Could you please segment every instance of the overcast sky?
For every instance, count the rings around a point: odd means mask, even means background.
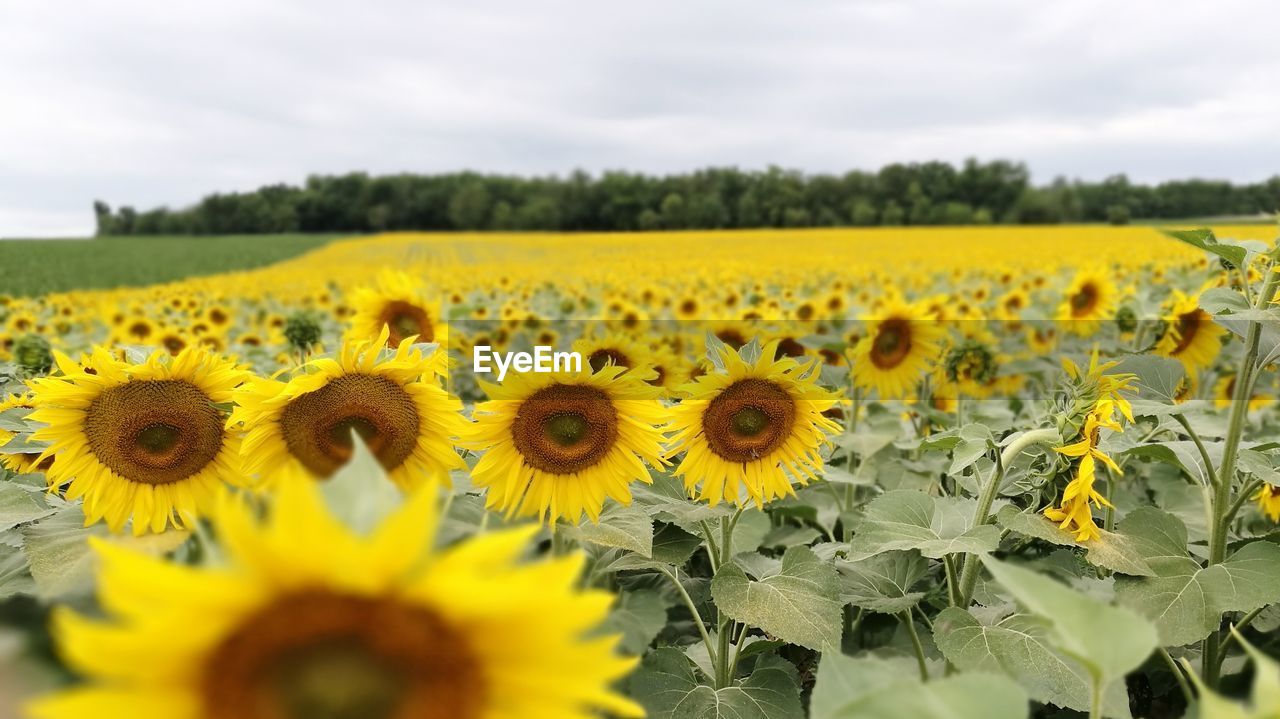
[[[837,2],[833,0],[611,1],[481,0],[449,3],[409,0],[351,2],[236,0],[205,2],[0,0],[0,237],[85,235],[92,231],[92,199],[137,206],[188,205],[214,190],[245,190],[276,182],[300,183],[308,173],[476,170],[540,174],[615,168],[667,173],[718,164],[755,168],[773,164],[815,172],[872,169],[893,161],[1005,157],[1026,160],[1039,182],[1060,174],[1095,179],[1121,171],[1142,182],[1199,175],[1252,182],[1280,172],[1280,6],[1275,3],[1067,0],[1051,3],[1022,0]]]

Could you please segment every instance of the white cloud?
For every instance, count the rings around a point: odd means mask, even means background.
[[[768,1],[764,0],[629,3],[480,1],[464,5],[411,0],[353,3],[310,0],[153,3],[133,0],[46,3],[0,0],[0,236],[87,233],[93,198],[141,207],[190,204],[207,192],[302,180],[310,172],[479,170],[536,173],[625,168],[662,173],[722,163],[757,168],[772,163],[814,171],[872,168],[892,161],[1005,157],[1026,160],[1040,181],[1059,174],[1095,178],[1122,171],[1144,181],[1197,175],[1253,181],[1279,172],[1280,136],[1273,129],[1280,105],[1280,57],[1272,40],[1280,8],[1241,0],[1208,4],[1079,0],[1050,4],[1003,0]]]

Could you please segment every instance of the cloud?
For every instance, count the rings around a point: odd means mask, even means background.
[[[1280,60],[1272,38],[1280,8],[1239,0],[1206,4],[1080,0],[1051,4],[988,0],[955,3],[921,0],[775,2],[760,0],[630,3],[483,1],[465,4],[396,0],[373,3],[231,0],[213,4],[90,0],[71,9],[56,3],[5,3],[0,12],[0,237],[89,233],[93,198],[141,207],[190,204],[207,192],[302,180],[308,173],[479,170],[530,174],[620,168],[666,173],[722,163],[755,168],[774,163],[816,172],[875,167],[893,161],[1006,157],[1026,160],[1042,182],[1060,174],[1096,179],[1120,171],[1144,182],[1195,175],[1254,181],[1279,172],[1280,138],[1273,130],[1280,105]]]

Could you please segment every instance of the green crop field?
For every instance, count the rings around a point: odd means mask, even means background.
[[[97,289],[153,284],[189,277],[262,266],[294,256],[325,244],[338,236],[330,234],[292,234],[267,236],[163,237],[148,236],[67,240],[0,240],[0,295],[24,296],[72,290]]]

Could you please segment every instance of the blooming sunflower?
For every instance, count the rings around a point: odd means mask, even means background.
[[[852,377],[855,386],[867,391],[875,389],[882,399],[903,399],[913,395],[916,384],[939,356],[946,333],[945,328],[936,320],[927,315],[923,307],[896,300],[889,300],[876,314],[875,318],[867,321],[864,334],[851,351]]]
[[[428,355],[404,338],[393,351],[383,350],[389,330],[384,326],[373,340],[348,342],[337,356],[316,359],[303,366],[286,382],[258,377],[237,391],[231,421],[244,424],[243,469],[246,475],[268,483],[284,475],[327,479],[350,459],[353,449],[352,432],[357,433],[396,483],[406,489],[426,479],[447,481],[449,471],[465,467],[451,440],[462,433],[466,423],[460,413],[462,404],[441,387],[435,375],[443,373],[447,356],[439,350]]]
[[[1189,375],[1212,364],[1222,348],[1222,338],[1228,331],[1214,323],[1211,316],[1199,306],[1199,297],[1175,290],[1166,307],[1165,329],[1155,347],[1155,354],[1180,360]]]
[[[1260,511],[1264,514],[1273,522],[1280,522],[1280,486],[1269,484],[1264,484],[1253,497],[1257,502]]]
[[[333,517],[313,483],[284,479],[268,519],[229,499],[213,519],[228,560],[217,567],[187,567],[105,543],[94,543],[100,559],[99,587],[106,619],[89,619],[64,608],[56,611],[53,626],[61,654],[89,683],[34,701],[27,709],[34,719],[79,719],[87,716],[180,719],[522,719],[528,717],[587,719],[603,712],[626,717],[644,716],[639,706],[611,691],[609,684],[629,673],[635,661],[615,654],[616,636],[588,636],[606,618],[613,596],[602,591],[577,589],[583,559],[579,554],[530,564],[518,561],[536,528],[528,527],[485,534],[442,551],[431,550],[438,521],[431,491],[419,491],[366,535],[357,534]]]
[[[1236,373],[1230,373],[1222,376],[1214,383],[1213,394],[1214,406],[1219,409],[1229,407],[1234,400],[1234,396],[1236,377]],[[1254,412],[1271,404],[1275,400],[1271,395],[1256,392],[1248,400],[1248,412]]]
[[[119,360],[100,347],[79,364],[59,352],[54,356],[62,374],[32,381],[36,408],[30,419],[47,425],[33,432],[32,439],[51,443],[37,461],[57,457],[46,473],[51,488],[69,483],[65,491],[67,499],[83,498],[87,524],[104,520],[115,533],[132,517],[134,534],[163,531],[167,526],[189,527],[201,513],[208,512],[222,482],[239,480],[239,440],[225,429],[225,417],[217,405],[230,402],[233,390],[251,375],[234,363],[193,346],[172,357],[160,349],[138,365]]]
[[[1062,322],[1069,331],[1080,336],[1092,335],[1097,332],[1102,320],[1113,318],[1119,299],[1119,293],[1115,284],[1101,271],[1085,270],[1077,274],[1065,293],[1057,313],[1057,319]]]
[[[20,474],[39,471],[42,465],[39,459],[39,453],[5,452],[3,447],[12,440],[15,434],[0,427],[0,468],[5,468]],[[0,413],[14,409],[35,409],[35,399],[33,394],[28,392],[23,394],[12,394],[0,402]]]
[[[368,340],[379,336],[385,326],[388,330],[386,345],[394,348],[407,338],[416,337],[419,342],[433,342],[447,347],[447,326],[444,322],[438,301],[432,299],[421,285],[404,272],[386,272],[378,276],[372,287],[362,287],[354,292],[351,299],[353,314],[347,336],[348,341]]]
[[[789,357],[776,358],[776,342],[770,342],[753,361],[728,347],[721,348],[719,355],[725,370],[704,375],[681,388],[686,398],[672,410],[672,443],[667,456],[686,453],[674,474],[683,478],[688,493],[715,506],[722,500],[743,505],[748,499],[757,505],[794,493],[792,479],[804,484],[822,470],[823,462],[818,450],[827,433],[839,431],[840,425],[821,414],[835,406],[836,396],[816,385],[815,361],[804,365]]]
[[[578,521],[583,513],[597,522],[607,496],[623,504],[631,503],[630,481],[651,482],[647,466],[663,467],[661,425],[667,415],[657,398],[659,390],[620,366],[608,365],[595,372],[578,374],[566,372],[512,374],[500,385],[480,383],[490,399],[476,407],[474,424],[464,445],[485,452],[472,471],[473,484],[488,488],[487,507],[504,509],[508,515],[532,515]]]

